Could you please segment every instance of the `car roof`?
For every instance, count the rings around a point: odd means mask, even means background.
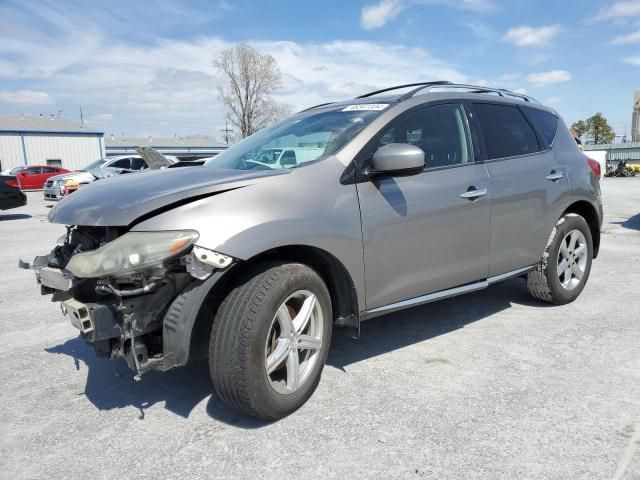
[[[411,99],[424,97],[424,103],[434,100],[461,99],[480,100],[484,101],[488,100],[500,103],[526,105],[547,111],[557,116],[556,112],[529,96],[521,93],[499,88],[484,86],[464,84],[442,81],[420,82],[389,87],[364,94],[353,99],[317,105],[304,110],[299,113],[315,110],[325,109],[329,110],[351,105],[368,104],[398,104]]]

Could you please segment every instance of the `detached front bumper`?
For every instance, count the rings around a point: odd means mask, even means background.
[[[97,355],[113,358],[124,358],[131,369],[139,375],[149,370],[166,370],[173,367],[186,364],[189,360],[200,357],[203,352],[195,346],[197,340],[208,337],[210,325],[209,318],[200,314],[207,295],[228,268],[217,270],[209,269],[195,258],[193,251],[168,266],[134,274],[126,278],[112,279],[83,279],[75,277],[63,268],[51,266],[50,256],[38,256],[31,265],[21,262],[20,267],[33,269],[43,295],[52,294],[52,301],[60,302],[61,311],[69,317],[71,324],[78,329],[80,336],[93,346]]]

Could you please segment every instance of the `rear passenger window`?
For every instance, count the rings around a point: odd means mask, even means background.
[[[140,158],[135,157],[131,159],[131,169],[134,170],[141,170],[147,168],[147,165],[145,161],[141,158]]]
[[[540,151],[535,132],[519,109],[513,106],[482,103],[478,103],[473,105],[477,113],[487,150],[488,159],[496,159],[529,154]]]
[[[425,152],[425,168],[432,168],[463,164],[473,162],[470,145],[465,113],[461,104],[443,104],[424,108],[411,114],[392,121],[390,125],[384,129],[379,139],[376,148],[391,143],[408,143],[419,147]]]
[[[551,147],[556,135],[558,124],[558,118],[550,112],[528,107],[523,107],[525,113],[531,122],[539,132],[542,137],[545,149]]]

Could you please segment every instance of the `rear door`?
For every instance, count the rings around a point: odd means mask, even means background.
[[[148,166],[146,162],[142,158],[134,157],[131,160],[131,169],[135,171],[139,171],[148,168]]]
[[[518,105],[486,102],[473,102],[473,123],[477,125],[483,139],[485,162],[491,180],[491,223],[490,276],[508,273],[534,264],[540,261],[552,228],[562,212],[563,198],[570,192],[564,165],[556,159],[551,149],[553,138],[536,129]]]
[[[489,196],[489,177],[483,164],[476,163],[465,108],[461,103],[444,103],[420,108],[396,118],[374,138],[360,155],[370,159],[380,146],[390,143],[409,143],[419,146],[425,153],[425,170],[416,175],[380,178],[357,184],[362,220],[364,247],[367,308],[379,312],[391,308],[390,304],[484,279],[488,275],[490,218]],[[477,190],[477,196],[468,196],[471,190]]]
[[[55,167],[43,167],[43,175],[42,173],[43,180],[43,184],[45,183],[47,179],[53,176],[57,175],[61,173],[60,170]]]

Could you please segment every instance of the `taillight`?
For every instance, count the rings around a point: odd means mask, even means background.
[[[17,184],[17,180],[12,179],[8,179],[4,182],[7,186],[18,189],[20,188],[18,182]]]
[[[587,156],[587,160],[588,164],[596,178],[600,179],[601,175],[601,167],[599,163],[595,160],[588,157]]]

